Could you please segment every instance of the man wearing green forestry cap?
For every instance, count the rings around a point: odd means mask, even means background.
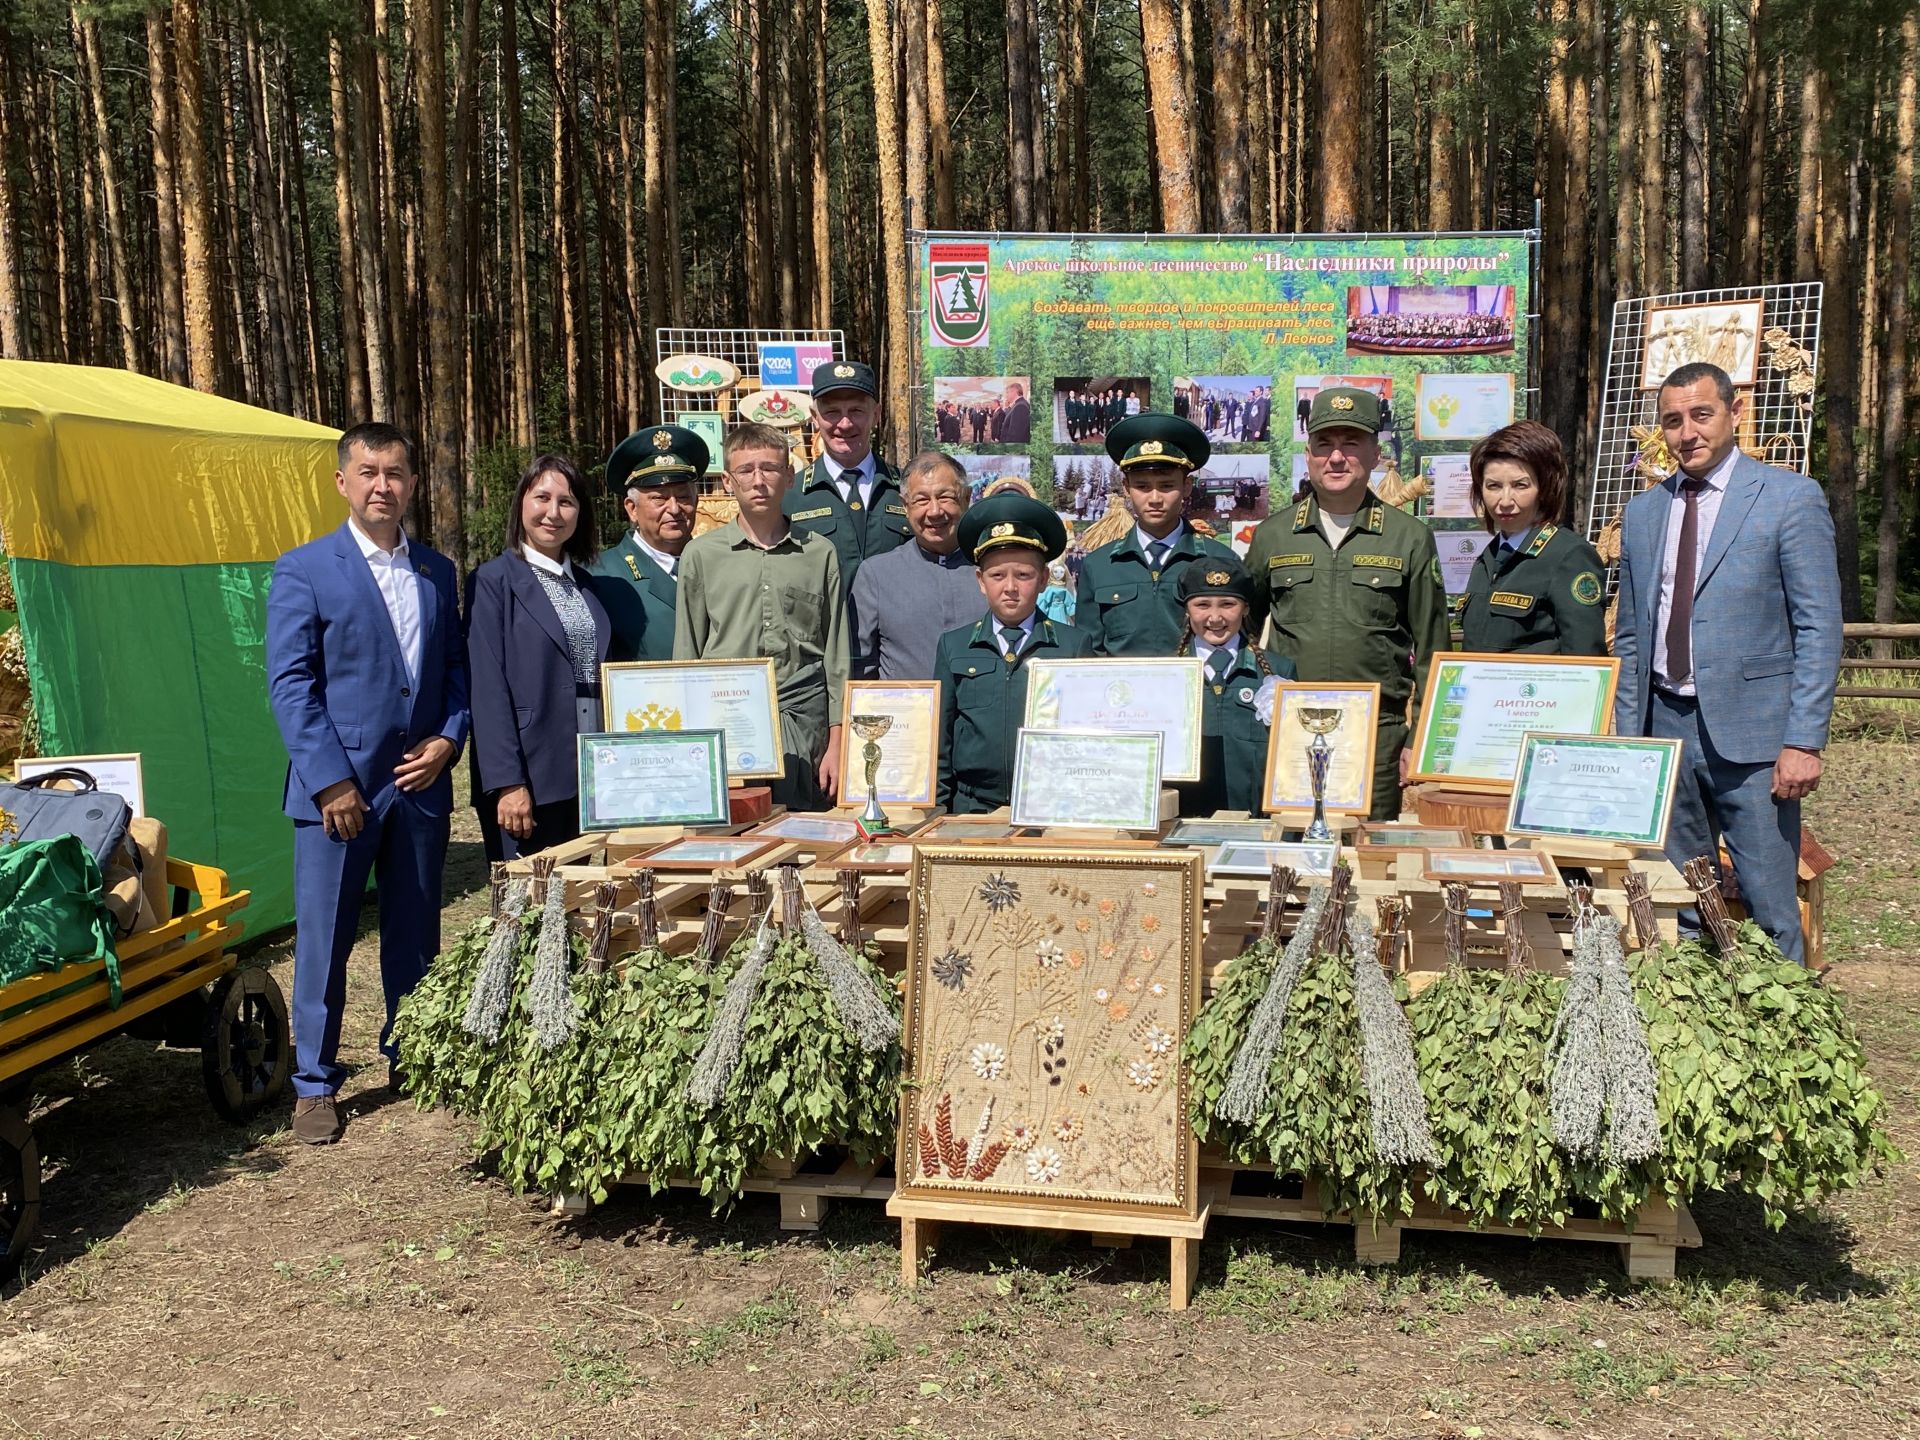
[[[1231,548],[1196,533],[1183,522],[1195,472],[1210,458],[1210,445],[1200,428],[1176,416],[1148,412],[1119,421],[1106,433],[1106,450],[1121,471],[1124,494],[1137,523],[1133,531],[1087,555],[1080,574],[1075,614],[1076,626],[1084,630],[1098,655],[1168,656],[1187,628],[1176,588],[1185,569],[1203,560],[1234,559]]]
[[[1400,811],[1399,768],[1417,683],[1433,653],[1451,648],[1445,594],[1432,534],[1424,523],[1378,498],[1369,485],[1380,456],[1381,405],[1377,396],[1363,388],[1331,387],[1314,396],[1307,423],[1307,469],[1312,491],[1288,511],[1270,516],[1255,532],[1246,562],[1255,586],[1256,616],[1270,616],[1272,649],[1292,660],[1301,681],[1378,682],[1382,688],[1372,806],[1373,819],[1393,819]]]
[[[613,635],[610,659],[670,660],[672,656],[679,556],[694,535],[699,483],[711,460],[702,436],[680,425],[659,425],[628,435],[608,458],[606,473],[609,492],[621,495],[630,527],[620,543],[601,553],[590,569],[594,575],[625,582],[595,588],[608,609]]]
[[[1025,713],[1028,659],[1084,659],[1092,650],[1083,632],[1037,614],[1038,598],[1046,583],[1048,562],[1063,553],[1067,542],[1064,526],[1052,509],[1015,491],[1005,491],[974,505],[959,522],[960,551],[972,557],[989,612],[983,620],[945,632],[938,643],[934,671],[942,692],[941,748],[937,800],[955,814],[982,813],[1010,803],[1016,737]]]

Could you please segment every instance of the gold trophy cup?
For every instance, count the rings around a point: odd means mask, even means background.
[[[862,750],[868,794],[865,806],[857,821],[867,835],[888,833],[893,829],[878,800],[876,782],[882,752],[879,741],[890,730],[893,720],[891,716],[867,714],[851,717],[851,729],[864,743]]]
[[[1307,842],[1328,842],[1334,838],[1325,818],[1325,783],[1332,756],[1332,749],[1325,737],[1341,725],[1343,714],[1339,708],[1328,706],[1301,706],[1297,712],[1298,723],[1314,737],[1306,748],[1314,805],[1313,817],[1302,838]]]

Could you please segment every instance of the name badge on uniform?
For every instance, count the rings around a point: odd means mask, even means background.
[[[907,514],[906,507],[902,504],[898,504],[888,503],[885,507],[886,513],[904,516]]]
[[[790,522],[798,522],[825,518],[831,516],[833,512],[831,506],[824,506],[813,509],[794,513],[789,518]]]
[[[1522,592],[1496,591],[1489,596],[1489,608],[1498,609],[1521,613],[1529,612],[1536,604],[1536,596]]]
[[[1403,557],[1395,555],[1356,554],[1353,558],[1352,562],[1355,567],[1367,567],[1405,571],[1405,561]]]
[[[1268,562],[1268,569],[1307,565],[1312,565],[1312,556],[1308,554],[1290,554],[1271,557]]]

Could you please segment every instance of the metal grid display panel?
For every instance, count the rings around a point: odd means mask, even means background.
[[[1691,291],[1619,301],[1615,304],[1590,504],[1585,523],[1588,539],[1595,540],[1645,482],[1634,466],[1640,445],[1632,431],[1656,425],[1657,389],[1645,387],[1650,325],[1658,312],[1699,305],[1762,304],[1759,328],[1753,339],[1754,383],[1741,386],[1747,401],[1740,437],[1741,448],[1772,465],[1807,472],[1813,413],[1812,379],[1817,362],[1823,286],[1815,282]],[[1791,358],[1795,350],[1804,354],[1804,380],[1794,385],[1794,375],[1803,371]],[[1780,331],[1791,352],[1767,338]]]
[[[843,330],[701,328],[663,327],[656,331],[656,355],[697,354],[725,360],[739,371],[740,383],[723,392],[691,392],[668,386],[656,376],[657,413],[670,420],[677,414],[692,411],[719,411],[728,425],[734,423],[738,401],[760,388],[759,363],[761,344],[828,344],[835,359],[845,358]],[[810,456],[816,452],[815,437],[810,418],[799,429],[805,453]],[[717,487],[717,456],[715,467],[710,471],[705,488]]]

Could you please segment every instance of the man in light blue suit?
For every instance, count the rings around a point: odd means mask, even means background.
[[[283,805],[295,828],[294,1134],[306,1144],[332,1143],[345,1128],[335,1100],[347,1072],[337,1059],[349,954],[369,874],[377,881],[386,1022],[379,1041],[392,1066],[389,1034],[396,1005],[420,979],[439,947],[442,882],[452,803],[450,770],[469,731],[468,679],[452,563],[406,536],[401,523],[417,482],[411,438],[393,426],[363,423],[341,436],[336,484],[351,513],[339,530],[282,555],[275,567],[267,608],[266,655],[271,704],[290,758]],[[402,1078],[390,1067],[389,1086],[397,1090]]]
[[[1697,362],[1676,369],[1659,389],[1658,423],[1681,468],[1672,478],[1633,497],[1624,511],[1614,654],[1622,661],[1614,714],[1617,733],[1678,738],[1685,744],[1666,852],[1674,863],[1717,854],[1716,837],[1724,838],[1748,912],[1789,958],[1805,962],[1796,888],[1801,800],[1818,785],[1842,650],[1841,604],[1832,518],[1819,485],[1804,476],[1754,461],[1736,447],[1744,401],[1722,369]]]

